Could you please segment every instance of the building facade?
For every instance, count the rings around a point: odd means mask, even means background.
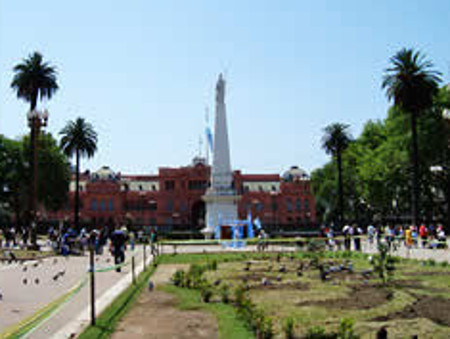
[[[82,224],[98,227],[120,225],[124,224],[139,228],[145,226],[155,226],[173,231],[187,232],[200,231],[205,225],[205,204],[203,197],[209,185],[211,167],[205,164],[204,159],[196,158],[191,165],[177,168],[159,168],[158,175],[126,175],[116,172],[105,166],[92,174],[88,171],[80,175],[80,219]],[[264,226],[273,228],[281,227],[293,231],[312,227],[316,222],[315,202],[311,193],[309,176],[301,169],[293,167],[281,176],[277,174],[244,174],[239,171],[233,171],[233,185],[240,198],[237,203],[239,218],[246,219],[250,210],[252,219],[259,218]],[[62,210],[46,213],[46,220],[72,222],[74,215],[73,208],[76,182],[72,181],[67,206]]]

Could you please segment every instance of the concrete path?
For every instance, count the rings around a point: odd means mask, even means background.
[[[29,262],[23,265],[16,265],[0,264],[0,288],[4,297],[0,302],[0,333],[10,326],[18,323],[59,297],[63,295],[85,278],[88,269],[89,259],[87,255],[80,257],[72,257],[66,258],[60,257],[44,259],[40,262]],[[89,307],[90,303],[89,284],[86,284],[72,299],[33,332],[29,336],[29,338],[49,338],[53,336],[67,339],[71,334],[70,330],[79,331],[88,323],[90,318]],[[97,313],[101,312],[112,300],[131,283],[131,265],[127,265],[120,274],[114,271],[96,273],[96,296]],[[109,252],[95,258],[97,268],[113,265],[113,260]],[[136,275],[143,270],[143,258],[142,247],[135,250]],[[131,256],[131,251],[127,251],[127,259]],[[150,259],[149,250],[147,246],[148,262]],[[58,279],[53,278],[60,272]]]

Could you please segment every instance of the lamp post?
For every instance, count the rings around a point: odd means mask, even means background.
[[[27,116],[28,124],[31,130],[30,140],[31,146],[31,152],[30,167],[32,174],[30,184],[30,196],[29,194],[30,202],[29,204],[30,208],[29,212],[30,214],[30,225],[31,241],[33,246],[36,246],[36,221],[37,203],[38,181],[38,137],[40,133],[40,129],[47,126],[49,114],[47,110],[40,111],[36,109],[33,109],[28,112]]]
[[[447,181],[447,231],[449,231],[450,229],[450,160],[447,155],[445,159],[446,160],[446,164],[445,165],[446,169]],[[445,108],[442,114],[442,115],[447,125],[447,145],[449,149],[445,154],[449,154],[450,152],[450,109]]]

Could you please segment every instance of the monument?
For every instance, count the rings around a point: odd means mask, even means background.
[[[203,198],[206,204],[206,226],[203,232],[206,238],[212,238],[215,232],[217,226],[224,225],[233,222],[237,219],[237,203],[240,198],[233,186],[233,174],[230,161],[230,154],[226,116],[225,93],[225,81],[220,73],[216,88],[215,122],[214,129],[213,154],[213,158],[211,174],[211,184]]]

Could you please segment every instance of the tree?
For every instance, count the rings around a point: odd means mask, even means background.
[[[322,140],[322,146],[327,154],[331,154],[336,160],[338,172],[338,194],[339,222],[339,226],[342,226],[344,211],[344,195],[343,191],[342,168],[342,155],[343,151],[347,148],[350,143],[352,138],[348,131],[349,125],[340,123],[335,123],[325,127],[324,131],[325,133]]]
[[[2,191],[0,198],[0,205],[4,205],[4,210],[10,215],[15,215],[15,222],[18,226],[22,226],[25,215],[23,214],[27,206],[27,201],[26,197],[30,195],[28,182],[32,171],[27,160],[31,152],[30,148],[29,137],[24,137],[20,140],[13,140],[0,136],[0,187]],[[39,168],[38,186],[39,190],[38,200],[45,210],[51,210],[55,211],[60,209],[66,204],[70,178],[70,170],[67,158],[58,146],[56,140],[49,134],[43,134],[39,136],[39,140],[41,147],[40,156],[38,164]]]
[[[46,62],[43,62],[42,54],[35,52],[13,68],[15,74],[12,81],[11,86],[17,93],[17,97],[30,103],[30,112],[36,109],[38,99],[51,99],[54,94],[58,89],[56,78],[56,70]],[[32,117],[31,126],[31,138],[30,136],[31,148],[30,163],[33,170],[33,174],[30,179],[29,213],[30,223],[34,221],[37,208],[37,172],[37,135],[39,132],[39,121]]]
[[[61,143],[61,147],[66,155],[71,157],[75,154],[76,164],[76,182],[74,214],[75,228],[79,230],[79,184],[80,162],[80,157],[93,157],[97,149],[97,134],[91,124],[85,121],[85,119],[79,117],[74,121],[69,121],[66,126],[62,129],[60,133],[62,136]]]
[[[419,115],[432,107],[434,98],[438,91],[438,84],[440,81],[439,72],[433,70],[433,64],[425,59],[421,53],[410,49],[402,49],[390,59],[392,66],[386,70],[381,87],[385,89],[388,99],[394,101],[394,105],[398,107],[402,112],[410,115],[412,139],[412,152],[411,157],[413,170],[412,191],[412,208],[413,224],[417,226],[419,217],[419,158],[417,128],[417,120]]]

